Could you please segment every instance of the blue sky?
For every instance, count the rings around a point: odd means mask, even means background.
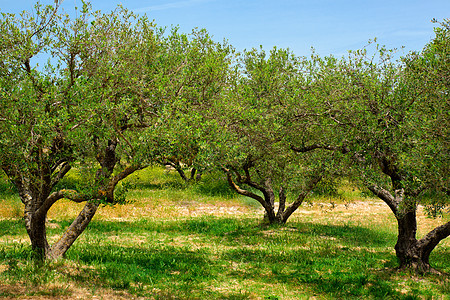
[[[205,28],[219,41],[226,39],[239,50],[262,46],[267,50],[274,46],[291,49],[296,55],[308,55],[312,46],[321,55],[333,54],[340,56],[350,49],[358,49],[364,47],[370,39],[377,37],[379,43],[384,44],[391,48],[398,48],[405,46],[405,50],[420,50],[433,36],[433,25],[430,21],[433,17],[439,20],[450,17],[450,0],[352,0],[297,0],[260,0],[171,0],[167,1],[157,0],[132,0],[128,1],[108,0],[92,0],[93,7],[109,13],[118,3],[140,14],[146,14],[160,26],[180,25],[183,32],[190,32],[194,27]],[[36,1],[30,0],[0,0],[0,11],[5,12],[17,12],[31,9]],[[81,0],[65,0],[62,7],[69,12],[74,6],[81,6]],[[54,2],[49,0],[41,0],[41,3],[49,4]]]

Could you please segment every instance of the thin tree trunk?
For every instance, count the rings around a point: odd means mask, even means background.
[[[173,167],[178,173],[183,180],[183,181],[187,183],[195,179],[195,175],[197,171],[195,168],[192,168],[190,172],[190,178],[187,177],[180,162],[178,161],[176,162],[168,161],[164,164]]]
[[[191,170],[195,170],[196,171],[195,174],[195,181],[199,182],[200,181],[202,177],[202,173],[201,171],[194,168]]]
[[[56,259],[63,256],[75,241],[83,232],[86,228],[94,216],[98,208],[99,204],[93,202],[89,202],[85,204],[83,209],[77,217],[57,242],[51,247],[50,252],[48,257],[52,259]]]
[[[178,162],[171,165],[176,169],[176,170],[179,174],[182,179],[187,183],[189,180],[186,175],[180,163]]]
[[[196,179],[195,174],[196,176],[197,171],[196,168],[192,168],[190,172],[190,176],[189,181],[192,181]]]
[[[322,175],[318,176],[316,176],[310,179],[310,180],[305,188],[298,196],[296,200],[283,211],[280,215],[280,223],[286,223],[288,219],[298,208],[303,202],[304,200],[308,195],[320,181],[322,179]]]

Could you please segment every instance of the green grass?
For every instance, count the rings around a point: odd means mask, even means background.
[[[395,233],[348,225],[323,225],[311,223],[291,223],[286,227],[261,225],[258,219],[235,219],[211,217],[202,217],[178,222],[150,222],[146,220],[135,222],[93,222],[83,236],[69,251],[65,260],[38,266],[28,261],[31,255],[28,246],[15,243],[3,244],[0,253],[0,261],[8,267],[1,275],[4,280],[12,282],[22,281],[27,285],[44,285],[54,281],[65,283],[69,282],[90,289],[97,287],[124,291],[137,296],[163,298],[167,297],[209,299],[237,299],[258,298],[287,299],[315,296],[327,298],[373,298],[414,299],[420,297],[437,297],[448,292],[448,283],[441,285],[441,278],[430,276],[416,280],[414,275],[393,271],[397,261],[391,247],[395,240]],[[19,219],[1,223],[1,234],[21,236]],[[448,254],[437,249],[432,258],[433,262],[448,271]],[[117,236],[117,240],[104,237]],[[53,229],[50,234],[59,234]],[[63,291],[70,294],[70,288]],[[405,287],[399,290],[399,284]]]
[[[338,211],[323,212],[313,207],[304,218],[294,218],[284,226],[269,226],[261,222],[262,216],[257,214],[244,214],[237,216],[203,216],[178,218],[162,215],[158,218],[122,219],[118,221],[103,218],[95,219],[70,249],[64,259],[55,262],[35,263],[31,260],[31,251],[22,219],[17,217],[0,219],[0,297],[73,297],[81,294],[106,298],[123,297],[127,298],[138,297],[153,299],[412,299],[450,299],[450,282],[445,276],[428,275],[422,276],[395,270],[397,262],[393,248],[396,240],[396,228],[388,214],[360,216],[360,212],[348,210],[344,219]],[[189,187],[180,182],[176,175],[160,169],[150,169],[129,180],[134,185],[130,195],[137,207],[145,201],[155,201],[161,206],[187,200],[199,204],[241,200],[223,192],[209,192],[202,187]],[[447,241],[433,251],[430,261],[439,270],[450,273],[450,247]],[[53,218],[47,234],[53,239],[59,236],[71,220]]]

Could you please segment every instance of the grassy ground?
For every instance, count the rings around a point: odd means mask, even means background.
[[[299,209],[285,226],[268,226],[262,222],[263,212],[256,203],[234,196],[224,187],[223,178],[208,178],[199,186],[184,188],[175,174],[159,169],[150,169],[140,173],[131,180],[130,204],[101,208],[88,228],[67,253],[66,259],[40,264],[30,262],[29,242],[21,217],[21,205],[14,192],[4,181],[0,183],[0,298],[47,299],[307,299],[389,298],[394,299],[450,299],[450,280],[445,276],[428,275],[420,276],[395,270],[397,263],[393,248],[396,238],[395,220],[385,204],[374,199],[360,198],[351,188],[341,191],[341,199],[320,197]],[[82,206],[63,201],[51,209],[48,218],[48,236],[54,242]],[[430,260],[433,267],[450,274],[450,242],[447,238],[435,249]],[[428,219],[420,209],[418,230],[421,235],[449,219]]]

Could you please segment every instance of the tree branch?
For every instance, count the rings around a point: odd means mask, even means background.
[[[70,171],[71,167],[71,166],[68,162],[64,162],[61,168],[58,173],[53,179],[51,183],[51,188],[54,188],[55,185],[58,184],[61,179]]]
[[[141,170],[147,166],[137,165],[133,165],[126,168],[121,172],[115,176],[109,181],[106,192],[107,198],[112,201],[114,198],[114,190],[116,186],[119,182],[127,177],[137,170]]]
[[[257,189],[263,193],[265,195],[267,194],[266,189],[265,187],[251,180],[250,169],[253,165],[254,160],[251,158],[253,157],[249,157],[243,167],[245,173],[245,177],[243,179],[240,175],[240,174],[235,171],[235,173],[237,173],[241,182],[246,184],[252,187]]]
[[[373,193],[387,204],[395,215],[396,215],[398,211],[398,207],[399,203],[398,198],[393,196],[390,192],[376,185],[370,185],[366,187]]]
[[[291,146],[291,150],[292,150],[299,153],[303,153],[317,149],[322,149],[335,151],[337,150],[341,151],[342,154],[345,154],[351,151],[350,150],[348,147],[344,146],[336,146],[317,144],[311,144],[313,145],[299,147]]]
[[[70,128],[70,131],[74,130],[80,126],[87,122],[93,117],[94,117],[95,114],[91,114],[90,116],[86,118],[81,122],[74,125]]]
[[[44,29],[45,29],[46,25],[47,27],[48,25],[55,16],[59,7],[62,2],[63,1],[55,1],[55,3],[56,5],[52,14],[46,23],[45,19],[44,18],[41,22],[40,28],[38,28],[35,32],[30,35],[30,38],[37,34]]]
[[[265,207],[267,205],[262,197],[247,190],[243,189],[239,186],[233,181],[231,172],[229,169],[223,168],[222,168],[224,172],[225,172],[227,176],[227,180],[231,188],[239,194],[244,196],[249,197],[256,200],[260,203]]]
[[[31,57],[27,57],[23,62],[25,67],[26,74],[27,73],[31,80],[34,88],[39,93],[39,97],[43,95],[41,94],[45,94],[45,92],[40,84],[38,84],[38,83],[33,75],[30,64],[30,58],[33,56],[29,56]]]
[[[85,202],[93,198],[89,196],[84,194],[81,194],[74,190],[64,189],[53,193],[48,196],[36,212],[37,215],[39,215],[47,213],[50,208],[58,201],[64,198],[70,200],[74,202],[79,203]]]
[[[307,185],[303,191],[299,194],[297,198],[292,204],[288,206],[284,212],[282,213],[282,217],[281,222],[286,222],[287,220],[303,202],[304,200],[311,191],[320,181],[323,177],[322,175],[318,175],[312,177],[307,184]]]
[[[447,223],[440,226],[431,231],[421,239],[418,242],[418,247],[422,248],[423,250],[424,259],[427,260],[430,254],[434,248],[438,245],[440,241],[450,236],[450,222],[447,222]]]

